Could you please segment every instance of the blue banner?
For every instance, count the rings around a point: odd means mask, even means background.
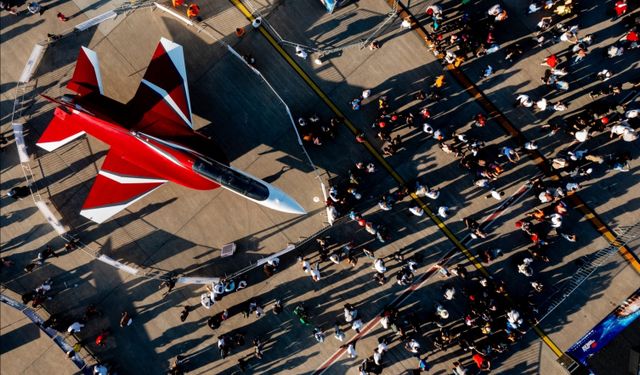
[[[599,351],[611,341],[637,318],[640,316],[640,289],[638,289],[619,306],[566,351],[567,354],[587,367],[587,359]]]
[[[346,4],[351,0],[319,0],[322,2],[326,9],[328,13],[332,13],[335,9],[345,5]]]

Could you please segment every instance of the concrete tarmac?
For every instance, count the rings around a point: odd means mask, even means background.
[[[361,360],[370,356],[379,336],[391,336],[375,321],[383,306],[402,298],[400,309],[428,316],[437,302],[446,304],[454,320],[464,315],[464,301],[443,301],[442,286],[461,282],[429,273],[442,257],[450,254],[449,265],[460,263],[477,277],[481,274],[430,219],[409,214],[410,200],[397,203],[392,211],[382,212],[376,204],[380,195],[398,188],[390,170],[406,181],[418,178],[442,192],[437,201],[427,202],[431,210],[445,204],[453,209],[443,223],[458,240],[466,237],[462,217],[490,218],[489,238],[465,245],[475,255],[487,248],[500,247],[506,255],[484,267],[493,276],[506,280],[513,296],[526,294],[527,282],[514,268],[527,245],[520,233],[514,233],[514,222],[538,204],[530,191],[502,206],[473,184],[472,178],[419,127],[400,126],[395,132],[403,138],[403,150],[387,159],[388,171],[369,150],[356,143],[348,128],[340,128],[337,139],[319,147],[306,145],[324,183],[343,180],[356,161],[376,162],[377,172],[362,183],[363,199],[355,207],[371,220],[391,228],[391,240],[381,245],[354,222],[339,222],[326,232],[334,249],[352,240],[386,257],[400,250],[407,256],[421,255],[419,274],[431,274],[409,293],[391,280],[379,287],[372,279],[371,261],[362,255],[355,268],[323,262],[321,280],[315,284],[296,264],[295,255],[318,259],[312,241],[282,260],[279,272],[266,280],[261,270],[251,271],[249,288],[226,296],[210,310],[196,308],[182,324],[178,318],[182,305],[197,306],[203,287],[181,286],[164,298],[157,279],[132,276],[92,259],[97,251],[156,276],[171,271],[187,276],[224,276],[327,228],[320,186],[297,141],[283,107],[266,85],[221,45],[221,40],[256,58],[256,65],[288,105],[295,118],[317,113],[324,122],[336,114],[259,32],[250,30],[241,40],[234,35],[234,29],[250,23],[231,2],[202,2],[204,27],[215,40],[152,8],[141,9],[94,29],[64,39],[49,47],[28,95],[33,100],[26,112],[29,150],[40,193],[88,247],[53,259],[29,275],[20,270],[46,244],[63,245],[27,198],[16,202],[2,198],[2,254],[16,261],[15,267],[2,270],[2,284],[20,295],[52,276],[60,291],[44,310],[78,317],[91,302],[104,312],[79,335],[97,358],[115,362],[123,373],[162,373],[177,354],[187,354],[189,373],[237,373],[237,359],[245,357],[250,373],[309,373],[324,366],[328,373],[354,373]],[[298,218],[269,211],[224,191],[194,192],[169,183],[105,224],[96,225],[76,216],[109,147],[91,138],[81,139],[51,154],[35,148],[34,143],[50,119],[52,107],[33,94],[59,95],[70,76],[78,47],[85,44],[99,53],[106,94],[124,102],[132,96],[161,35],[184,45],[194,113],[198,129],[217,140],[233,164],[260,178],[267,178],[297,199],[311,214]],[[385,95],[395,111],[415,113],[424,105],[412,97],[420,89],[428,91],[436,75],[446,74],[445,100],[429,105],[433,126],[449,132],[466,131],[496,148],[514,143],[494,122],[481,129],[469,129],[469,119],[484,109],[447,72],[411,31],[401,30],[397,18],[379,31],[382,48],[374,51],[353,46],[327,56],[323,65],[296,57],[288,44],[284,46],[297,65],[356,128],[363,130],[378,153],[381,146],[371,128],[378,96]],[[386,20],[390,9],[384,1],[362,1],[326,15],[318,2],[310,1],[289,3],[251,2],[284,40],[329,49],[357,42]],[[639,276],[619,255],[612,256],[583,286],[539,326],[561,350],[565,350],[637,287]],[[2,80],[2,132],[7,133],[14,85],[34,43],[50,31],[67,27],[53,17],[58,6],[77,23],[112,5],[107,3],[89,8],[77,1],[53,6],[40,18],[3,14],[2,49]],[[535,90],[542,67],[538,63],[549,51],[534,51],[514,65],[499,65],[498,75],[478,86],[501,111],[528,136],[537,137],[538,114],[510,108],[516,93]],[[585,182],[580,195],[613,229],[638,222],[635,161],[629,174],[598,170],[596,178]],[[576,260],[609,245],[577,212],[570,213],[570,229],[579,236],[575,244],[556,238],[550,263],[535,264],[535,272],[552,294],[577,271]],[[557,356],[531,331],[494,365],[498,372],[562,373]],[[355,305],[369,329],[357,342],[358,358],[337,357],[326,366],[341,344],[331,334],[346,302]],[[519,163],[508,166],[495,185],[509,197],[520,192],[527,180],[540,172],[526,156]],[[416,368],[417,363],[395,338],[385,356],[385,373],[400,374]],[[22,172],[11,144],[2,156],[2,192],[22,183]],[[457,358],[469,365],[468,354],[454,348],[428,354],[434,373],[446,371]],[[217,335],[244,331],[247,344],[222,360],[216,347]],[[244,318],[240,311],[252,296],[265,306],[266,316]],[[540,140],[545,157],[553,157],[569,140],[562,137]],[[637,146],[600,138],[593,140],[595,146],[612,151],[627,146],[637,158]],[[227,308],[233,316],[214,332],[206,324],[207,318]],[[302,302],[311,312],[313,327],[300,324],[291,311]],[[351,111],[349,101],[368,88],[373,94],[359,112]],[[520,34],[531,21],[514,5],[511,20]],[[96,347],[91,340],[106,326],[114,332],[106,348]],[[254,358],[250,342],[258,336],[266,340],[264,360]],[[219,248],[233,240],[240,248],[233,258],[219,259]],[[485,60],[463,64],[463,72],[473,79],[484,68]],[[599,12],[592,12],[586,32],[605,30]],[[587,104],[585,88],[574,85],[572,107]],[[122,310],[134,314],[134,325],[124,328],[117,327]],[[328,333],[325,343],[316,343],[311,334],[314,325]],[[423,345],[431,350],[435,326],[426,326]],[[283,300],[286,311],[277,315],[270,310],[275,300]],[[15,348],[32,348],[36,341],[16,343]],[[409,8],[419,11],[426,3],[415,2]],[[2,353],[4,370],[5,356],[18,354],[15,349]],[[395,270],[398,265],[389,258],[386,267]],[[597,70],[595,54],[594,62],[586,76]],[[54,361],[66,362],[63,352]]]

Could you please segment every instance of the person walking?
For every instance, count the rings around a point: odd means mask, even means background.
[[[258,338],[257,338],[253,340],[254,347],[254,351],[256,358],[260,359],[260,361],[263,357],[263,353],[264,343]]]
[[[353,341],[348,344],[346,348],[346,352],[349,357],[350,358],[352,359],[357,357],[357,354],[355,345],[355,341]]]
[[[325,335],[320,328],[317,327],[313,329],[313,334],[316,341],[320,343],[324,342],[326,336]]]

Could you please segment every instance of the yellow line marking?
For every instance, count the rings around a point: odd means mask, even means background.
[[[265,27],[261,26],[258,30],[318,96],[336,115],[343,119],[345,124],[355,136],[360,132],[357,128],[324,93],[320,88],[308,75],[277,42]],[[460,250],[485,277],[490,277],[490,275],[473,254],[466,248],[450,230],[416,194],[410,193],[411,198],[419,204],[419,205],[437,226],[456,247]],[[367,150],[383,167],[394,179],[401,186],[405,186],[406,182],[402,178],[384,158],[373,146],[368,140],[362,143]],[[237,7],[250,22],[256,19],[240,0],[230,0],[233,5]]]
[[[565,354],[542,330],[538,325],[536,325],[532,327],[534,330],[543,341],[554,353],[557,357],[561,357]]]

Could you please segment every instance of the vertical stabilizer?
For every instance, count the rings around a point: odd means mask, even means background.
[[[93,51],[85,47],[82,47],[79,53],[74,73],[71,81],[67,84],[67,88],[81,95],[85,95],[97,91],[101,94],[103,94],[103,89],[97,54]]]

